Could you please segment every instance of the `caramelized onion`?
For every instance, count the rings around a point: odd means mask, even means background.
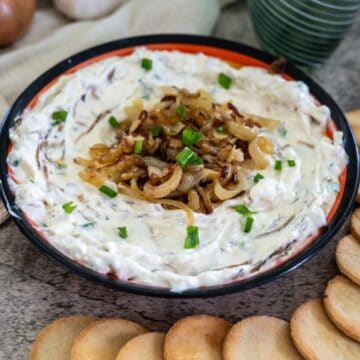
[[[182,209],[186,212],[189,224],[193,224],[192,210],[209,214],[221,202],[237,196],[243,191],[243,174],[256,168],[263,169],[269,164],[265,156],[274,152],[274,146],[269,138],[258,134],[261,128],[273,129],[279,124],[276,120],[264,118],[250,114],[243,114],[231,103],[216,104],[209,94],[203,91],[192,93],[184,89],[170,88],[157,104],[146,110],[141,100],[135,100],[131,106],[125,108],[126,118],[115,128],[117,143],[110,147],[105,144],[95,144],[89,150],[90,160],[78,158],[74,161],[85,168],[80,175],[82,179],[97,186],[109,179],[118,185],[119,191],[142,200]],[[136,139],[141,139],[141,146],[135,146]]]
[[[255,130],[251,128],[236,122],[232,121],[227,121],[226,123],[226,127],[228,132],[236,137],[241,140],[248,141],[252,140],[256,137],[256,133],[257,134]]]
[[[240,183],[234,188],[230,190],[226,189],[223,187],[221,185],[217,180],[215,183],[214,190],[214,192],[218,199],[223,201],[231,198],[239,194],[243,191],[243,187],[241,183]]]
[[[173,172],[170,178],[162,184],[158,186],[154,186],[149,182],[147,182],[144,186],[144,193],[146,197],[157,199],[165,197],[168,195],[177,188],[181,180],[183,172],[182,171],[181,167],[175,164]]]
[[[255,139],[251,141],[248,147],[249,154],[250,154],[255,164],[256,168],[260,169],[264,169],[268,166],[268,162],[260,148],[258,142],[259,138],[255,138]]]
[[[280,121],[274,119],[266,118],[258,116],[251,114],[246,113],[244,115],[246,119],[250,119],[254,121],[254,122],[262,127],[266,128],[270,130],[274,130],[275,129],[279,126],[280,122]]]

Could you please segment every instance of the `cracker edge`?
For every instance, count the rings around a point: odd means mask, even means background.
[[[106,318],[104,319],[100,319],[96,321],[95,321],[81,331],[75,340],[72,347],[71,352],[70,360],[77,360],[79,359],[77,355],[73,353],[75,345],[82,339],[86,336],[86,334],[90,331],[100,323],[117,320],[121,320],[128,323],[134,324],[144,331],[141,333],[147,333],[148,331],[146,328],[136,322],[130,320],[119,318]]]
[[[224,343],[226,336],[226,335],[231,328],[232,324],[226,320],[219,317],[203,314],[199,314],[201,315],[192,315],[186,316],[177,320],[170,328],[166,334],[164,344],[164,359],[168,359],[169,357],[168,348],[167,344],[169,340],[168,340],[178,328],[179,327],[181,326],[184,321],[189,321],[187,320],[191,318],[204,319],[214,319],[222,321],[224,326],[226,325],[228,327],[226,333],[224,337],[223,342]],[[222,352],[223,344],[222,343],[221,350],[221,354]]]
[[[60,318],[48,324],[39,331],[37,335],[35,340],[32,345],[29,356],[29,360],[35,360],[35,357],[37,354],[38,349],[40,345],[43,340],[47,335],[49,331],[53,330],[53,328],[57,327],[59,324],[65,322],[70,319],[74,320],[75,319],[92,319],[93,321],[88,324],[85,328],[91,324],[92,322],[96,322],[97,321],[96,317],[81,315],[73,315],[75,316],[70,316],[62,318]],[[77,335],[74,339],[74,343],[77,337]],[[82,330],[80,332],[84,330],[82,328]]]
[[[344,279],[351,282],[356,286],[351,280],[342,275],[338,275],[329,281],[327,286],[325,290],[323,302],[324,302],[324,307],[327,314],[331,321],[345,334],[355,340],[360,342],[360,323],[358,329],[354,326],[350,324],[343,325],[342,323],[338,321],[334,315],[335,312],[331,302],[330,303],[328,292],[331,286],[335,286],[333,285],[337,282],[342,280],[339,279]],[[359,290],[360,292],[360,287]],[[359,306],[360,308],[360,303]]]
[[[347,239],[348,237],[352,237],[352,235],[348,234],[339,241],[336,247],[336,262],[339,269],[341,273],[347,277],[356,284],[360,286],[360,273],[359,275],[355,275],[352,273],[348,271],[348,268],[343,266],[342,261],[340,261],[339,257],[341,252],[343,256],[344,256],[344,253],[347,257],[350,254],[343,252],[342,253],[340,249],[340,248]],[[356,242],[356,238],[353,238],[355,242]]]

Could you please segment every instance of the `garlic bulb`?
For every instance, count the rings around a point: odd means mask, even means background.
[[[98,18],[105,15],[109,13],[119,6],[125,0],[60,0],[54,0],[55,7],[61,12],[68,17],[73,19],[80,20]]]

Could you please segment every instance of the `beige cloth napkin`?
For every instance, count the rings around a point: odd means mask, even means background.
[[[92,21],[70,22],[51,32],[52,28],[57,27],[58,19],[50,20],[48,15],[34,21],[44,21],[43,29],[37,29],[31,36],[31,40],[24,40],[22,46],[6,52],[0,56],[0,93],[8,102],[12,102],[29,83],[42,72],[67,56],[84,49],[101,43],[125,37],[143,34],[158,33],[180,33],[209,34],[216,22],[219,12],[219,5],[217,0],[131,0],[126,2],[110,15],[101,19]],[[49,36],[44,36],[44,31],[50,32]]]
[[[26,86],[44,71],[71,54],[95,45],[116,39],[143,34],[164,33],[177,33],[210,34],[215,24],[219,14],[219,6],[230,2],[228,0],[128,0],[111,14],[98,20],[75,22],[70,22],[49,6],[44,6],[37,11],[31,29],[25,37],[11,47],[0,50],[0,119],[2,119],[9,106]],[[0,225],[4,219],[2,207],[0,205]]]

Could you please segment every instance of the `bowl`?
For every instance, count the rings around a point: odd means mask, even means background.
[[[166,288],[155,287],[127,282],[96,272],[71,259],[59,251],[47,241],[17,206],[9,186],[9,171],[6,159],[11,145],[9,139],[9,130],[14,124],[14,120],[25,109],[34,105],[42,92],[54,84],[59,76],[65,73],[72,73],[83,67],[112,55],[124,56],[131,53],[136,47],[145,46],[150,49],[163,50],[177,50],[190,53],[196,53],[200,52],[219,58],[232,64],[245,65],[267,68],[276,58],[259,50],[234,42],[208,37],[169,34],[137,37],[110,42],[81,52],[70,57],[51,68],[34,81],[16,100],[5,117],[0,130],[0,159],[1,197],[9,213],[22,233],[35,245],[58,263],[88,279],[116,289],[142,295],[162,297],[201,297],[216,296],[244,290],[261,285],[293,270],[312,257],[330,241],[344,223],[352,207],[358,187],[359,177],[358,151],[355,139],[348,123],[342,111],[330,96],[316,83],[301,71],[287,64],[285,78],[299,80],[307,84],[311,93],[319,103],[329,107],[332,115],[331,127],[341,130],[344,135],[344,146],[349,158],[349,164],[340,177],[341,190],[328,217],[328,224],[319,233],[308,240],[303,248],[289,258],[285,259],[272,268],[247,278],[216,286],[191,289],[178,293]]]
[[[354,17],[360,6],[358,1],[325,0],[313,1],[289,0],[274,0],[270,2],[262,0],[248,0],[248,5],[250,10],[253,26],[259,40],[263,47],[272,54],[283,55],[290,61],[308,70],[316,67],[327,59],[331,53],[337,46],[344,36],[346,31],[352,24]]]

